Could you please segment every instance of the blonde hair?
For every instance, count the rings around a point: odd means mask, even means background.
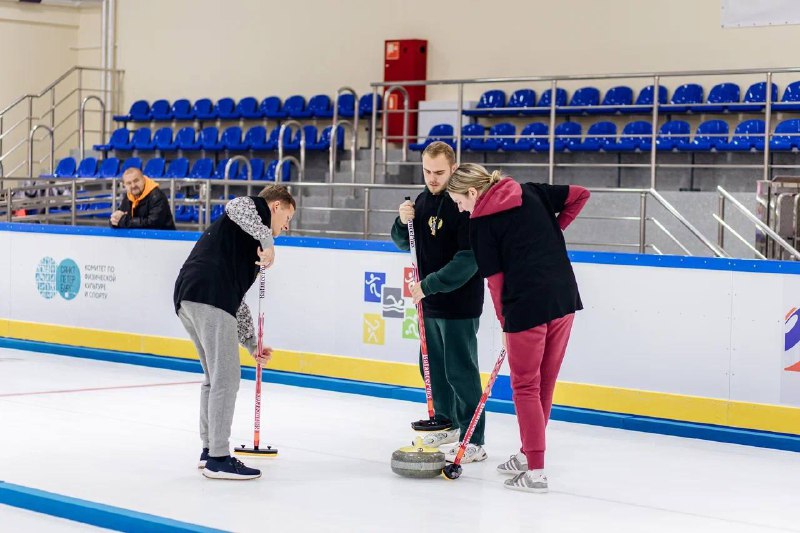
[[[259,192],[258,196],[265,199],[269,203],[279,199],[285,206],[290,206],[296,210],[296,202],[286,186],[277,184],[272,184],[266,186],[263,190]]]
[[[485,192],[492,186],[503,178],[502,173],[497,169],[490,174],[487,169],[479,164],[471,163],[461,163],[450,178],[447,187],[447,191],[451,193],[462,194],[466,194],[470,188],[474,188],[481,194]]]
[[[456,161],[455,153],[452,147],[448,144],[442,141],[434,141],[425,148],[422,154],[423,158],[426,155],[431,158],[435,158],[441,155],[444,155],[448,161],[450,165],[454,165]]]

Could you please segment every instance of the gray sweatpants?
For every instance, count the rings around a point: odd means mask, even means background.
[[[178,315],[195,346],[204,372],[204,380],[201,386],[200,409],[200,434],[204,448],[209,448],[209,455],[213,457],[230,455],[229,443],[237,393],[239,388],[241,371],[240,366],[236,318],[222,310],[211,305],[182,300]]]

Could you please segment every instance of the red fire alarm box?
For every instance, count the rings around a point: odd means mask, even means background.
[[[385,40],[385,61],[384,82],[427,80],[427,40],[410,39],[408,40]],[[383,134],[391,137],[403,135],[403,113],[390,113],[388,117],[387,131]],[[404,86],[409,95],[409,109],[413,110],[417,109],[418,102],[425,99],[426,91],[425,86]],[[403,94],[399,91],[393,91],[387,98],[384,94],[384,110],[403,110]],[[417,113],[412,111],[409,115],[408,135],[414,137],[417,131]],[[398,138],[390,142],[400,143],[402,139]]]

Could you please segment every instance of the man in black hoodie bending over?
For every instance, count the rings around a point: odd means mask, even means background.
[[[284,186],[270,184],[256,196],[234,198],[225,207],[225,214],[207,228],[198,241],[181,269],[175,284],[174,299],[175,310],[196,347],[205,374],[201,388],[200,431],[203,448],[199,465],[205,477],[215,479],[256,479],[262,474],[259,470],[247,467],[230,455],[229,439],[240,378],[239,343],[264,366],[271,356],[271,348],[265,348],[259,355],[250,310],[244,301],[245,295],[258,276],[260,266],[271,267],[274,261],[274,237],[287,230],[296,207],[294,199]]]

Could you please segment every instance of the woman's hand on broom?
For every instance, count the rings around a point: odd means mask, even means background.
[[[260,357],[256,349],[250,354],[256,361],[256,362],[262,366],[266,366],[271,359],[272,355],[272,351],[273,351],[271,347],[263,347],[261,352]]]

